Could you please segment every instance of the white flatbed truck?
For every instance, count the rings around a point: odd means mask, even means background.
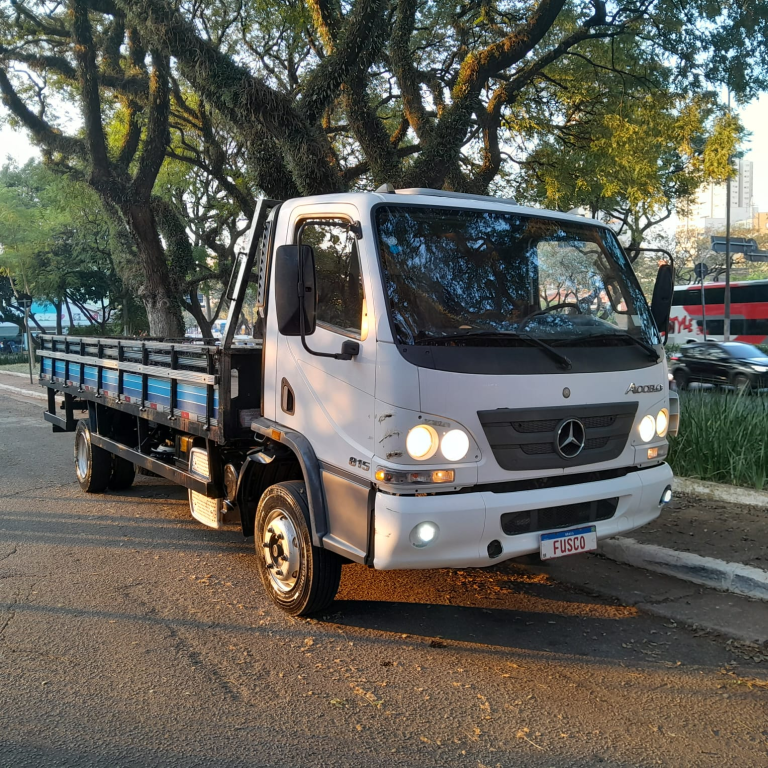
[[[321,611],[335,599],[343,562],[357,562],[376,569],[477,568],[535,552],[544,559],[592,550],[600,539],[633,530],[656,518],[671,496],[672,472],[664,460],[679,419],[677,396],[669,391],[663,343],[674,285],[670,265],[660,266],[650,307],[614,233],[602,223],[576,216],[521,207],[507,200],[429,190],[388,190],[287,200],[260,202],[228,289],[230,304],[226,333],[220,342],[40,336],[40,383],[49,389],[47,419],[57,431],[75,431],[74,465],[81,488],[90,494],[129,487],[138,466],[189,488],[191,515],[214,529],[239,519],[245,537],[254,536],[257,566],[266,591],[281,608],[297,616]],[[253,338],[235,340],[244,307],[255,314]]]

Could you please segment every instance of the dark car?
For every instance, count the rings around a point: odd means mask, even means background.
[[[684,390],[693,382],[733,387],[739,391],[749,391],[768,387],[768,356],[755,346],[740,342],[705,342],[686,344],[680,351],[670,356],[670,369],[677,389]]]

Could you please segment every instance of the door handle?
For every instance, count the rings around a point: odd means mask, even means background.
[[[286,414],[293,415],[295,414],[295,395],[290,383],[283,377],[281,384],[281,408]]]

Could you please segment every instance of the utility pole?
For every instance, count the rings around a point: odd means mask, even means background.
[[[731,212],[731,183],[732,159],[729,154],[728,163],[728,175],[726,183],[726,248],[724,306],[723,342],[730,342],[731,295],[730,287],[731,269],[731,250],[730,246]],[[731,99],[730,88],[728,88],[728,114],[730,119],[731,113]]]
[[[34,384],[33,377],[33,369],[32,356],[33,352],[32,343],[32,339],[30,327],[30,318],[32,302],[31,298],[22,300],[23,302],[25,327],[26,331],[26,337],[28,357],[30,384]]]

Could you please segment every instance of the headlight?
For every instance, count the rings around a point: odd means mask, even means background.
[[[655,424],[656,432],[659,437],[664,437],[667,432],[669,424],[669,415],[667,409],[661,409],[657,415]]]
[[[464,458],[469,449],[469,439],[466,433],[460,429],[454,429],[447,432],[443,437],[441,443],[441,450],[444,457],[449,461],[457,462]]]
[[[641,421],[639,427],[639,433],[640,437],[643,442],[650,442],[656,434],[656,422],[652,415],[645,415]]]
[[[426,460],[432,457],[436,453],[439,443],[438,435],[434,428],[428,425],[421,424],[411,429],[407,435],[406,446],[408,453],[413,459],[422,460]]]
[[[768,367],[760,365],[753,365],[752,368],[756,371],[760,372],[764,372],[768,371]]]

